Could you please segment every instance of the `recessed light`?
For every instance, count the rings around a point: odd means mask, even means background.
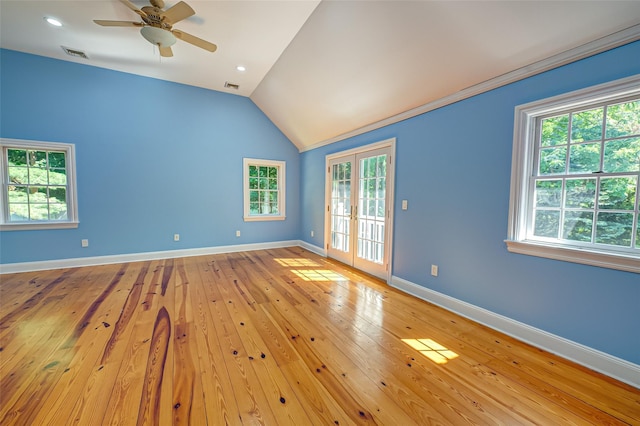
[[[49,23],[49,24],[57,27],[61,27],[62,25],[62,23],[58,20],[54,18],[48,17],[44,17],[45,21]]]
[[[236,68],[236,70],[242,72],[246,71],[246,67],[241,65],[238,65]]]

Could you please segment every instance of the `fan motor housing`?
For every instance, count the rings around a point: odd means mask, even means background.
[[[162,28],[171,29],[171,25],[163,20],[162,15],[162,10],[156,7],[146,6],[141,9],[146,15],[142,19],[149,25]]]

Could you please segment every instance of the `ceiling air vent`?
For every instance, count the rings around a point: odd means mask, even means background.
[[[227,81],[226,83],[225,81],[224,87],[227,88],[238,90],[239,89],[239,85],[237,84],[231,83]]]
[[[65,53],[71,56],[86,59],[88,59],[88,56],[83,52],[82,51],[61,46]]]

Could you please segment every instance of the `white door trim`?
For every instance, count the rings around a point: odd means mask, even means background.
[[[395,203],[394,199],[395,189],[395,166],[396,138],[391,138],[382,141],[326,155],[325,160],[325,185],[324,240],[323,248],[327,253],[331,237],[331,220],[330,209],[331,201],[330,197],[331,191],[331,181],[329,177],[330,164],[331,160],[345,156],[358,154],[382,148],[389,148],[390,154],[389,164],[391,173],[387,173],[388,193],[388,198],[389,202],[387,207],[389,223],[388,230],[388,247],[384,248],[388,250],[386,278],[387,283],[391,283],[392,272],[393,250],[394,210]]]

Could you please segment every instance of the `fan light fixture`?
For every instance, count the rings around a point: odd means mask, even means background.
[[[171,46],[175,44],[178,39],[210,52],[215,52],[217,48],[215,44],[199,38],[183,31],[177,29],[173,29],[173,25],[194,15],[195,11],[183,1],[179,1],[167,10],[163,10],[164,4],[164,0],[149,0],[150,6],[143,6],[141,9],[129,0],[120,0],[120,2],[133,11],[142,19],[142,22],[134,21],[94,20],[96,24],[107,27],[141,27],[141,35],[149,42],[159,48],[160,57],[173,57]]]
[[[164,48],[169,47],[176,43],[176,37],[170,32],[160,28],[149,26],[144,26],[140,31],[143,37],[152,44]]]
[[[44,20],[53,26],[60,27],[62,26],[62,23],[58,20],[54,18],[50,17],[44,17]]]

